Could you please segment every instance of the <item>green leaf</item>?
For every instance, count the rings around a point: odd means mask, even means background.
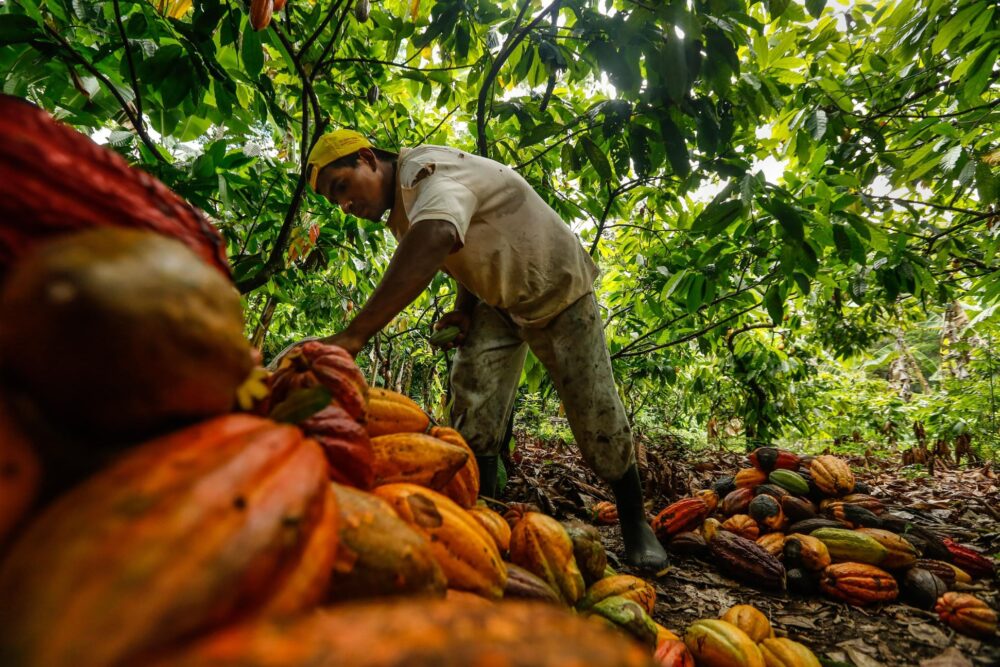
[[[786,237],[793,240],[800,241],[804,240],[804,221],[798,210],[781,200],[776,198],[772,198],[766,202],[761,203],[777,220],[783,229]]]
[[[252,78],[256,78],[263,69],[264,59],[263,49],[259,33],[249,28],[249,24],[243,31],[241,37],[241,55],[246,73]]]
[[[605,181],[610,181],[612,177],[611,167],[607,157],[596,144],[595,142],[588,137],[584,136],[581,140],[582,146],[588,157],[588,159],[594,167],[600,177]]]
[[[765,294],[764,300],[767,311],[772,321],[776,326],[780,326],[784,317],[784,301],[778,285],[773,285],[768,288]]]
[[[42,35],[42,31],[36,22],[27,16],[16,14],[0,14],[0,44],[10,44],[29,41]]]
[[[272,420],[285,423],[299,423],[308,419],[329,405],[332,399],[332,394],[327,388],[321,385],[317,385],[313,387],[294,390],[290,392],[287,398],[273,407],[268,416]]]
[[[743,207],[742,203],[738,198],[726,201],[718,202],[712,201],[697,217],[692,224],[691,231],[696,232],[703,232],[709,236],[719,233],[727,227],[741,214]]]
[[[931,50],[934,55],[940,54],[951,42],[956,37],[967,27],[970,20],[983,9],[980,3],[973,2],[946,21],[935,36],[931,44]]]
[[[772,21],[781,16],[785,12],[791,1],[792,0],[765,0],[765,3],[768,9],[768,12]]]
[[[684,137],[677,126],[670,117],[663,114],[660,118],[660,129],[668,160],[675,173],[682,177],[689,176],[691,168],[689,154]]]
[[[836,223],[833,227],[833,236],[837,251],[838,257],[842,262],[846,264],[850,261],[852,254],[852,247],[851,240],[845,227]]]
[[[806,0],[805,5],[809,14],[815,18],[820,18],[826,5],[826,0]]]

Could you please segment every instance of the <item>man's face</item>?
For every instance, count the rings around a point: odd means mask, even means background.
[[[384,166],[369,149],[361,149],[356,166],[350,167],[338,167],[328,166],[321,171],[317,179],[316,191],[333,203],[337,204],[345,213],[374,221],[380,221],[393,202],[386,192],[391,193],[391,188],[386,187],[388,175]]]

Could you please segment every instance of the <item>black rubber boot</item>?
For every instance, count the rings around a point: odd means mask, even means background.
[[[496,498],[497,490],[498,464],[498,455],[476,455],[476,459],[479,470],[480,488],[480,495],[491,498]]]
[[[667,566],[668,561],[666,552],[655,536],[647,520],[643,503],[642,489],[637,467],[633,464],[618,481],[610,483],[615,497],[625,550],[625,562],[639,569],[658,571]]]

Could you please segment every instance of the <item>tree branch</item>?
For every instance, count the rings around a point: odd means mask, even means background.
[[[153,143],[146,132],[143,116],[142,101],[133,58],[123,24],[119,0],[114,0],[113,5],[117,27],[123,44],[135,102],[135,116],[134,125],[137,132],[143,137],[147,138],[147,146]],[[167,164],[165,160],[158,150],[153,150],[154,157],[162,163]]]
[[[622,358],[630,356],[637,356],[683,343],[695,339],[716,328],[748,312],[761,305],[762,301],[758,300],[753,304],[746,308],[709,325],[701,329],[666,343],[646,348],[632,352],[626,352],[626,347],[612,355],[612,359],[617,358]]]

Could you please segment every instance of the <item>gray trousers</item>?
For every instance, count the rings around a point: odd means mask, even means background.
[[[519,327],[503,314],[481,302],[476,307],[467,337],[455,356],[451,376],[453,395],[452,422],[478,455],[494,455],[498,452],[529,347],[547,370],[561,399],[572,432],[586,462],[606,482],[618,481],[634,461],[632,435],[622,403],[617,393],[601,319],[594,295],[590,293],[576,301],[543,328]]]

